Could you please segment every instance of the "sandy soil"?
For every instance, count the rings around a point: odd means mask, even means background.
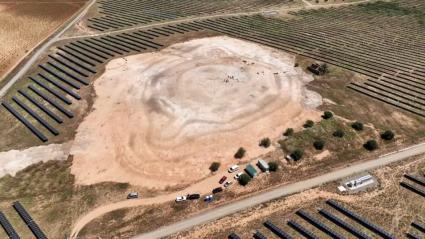
[[[201,179],[209,174],[208,165],[214,161],[220,161],[224,166],[234,163],[233,155],[238,147],[242,146],[247,149],[249,157],[254,157],[269,151],[258,146],[258,141],[264,137],[277,138],[287,126],[298,126],[308,118],[317,119],[319,113],[302,105],[306,98],[320,102],[321,98],[314,94],[304,97],[305,93],[304,85],[313,79],[294,66],[294,57],[275,50],[239,40],[223,37],[214,37],[195,40],[174,45],[159,52],[143,54],[114,60],[107,65],[105,73],[97,80],[94,86],[97,96],[91,113],[86,118],[79,128],[71,152],[74,156],[72,172],[76,177],[76,182],[80,184],[91,184],[104,181],[115,181],[160,188],[172,185],[191,183]]]
[[[19,171],[33,164],[40,162],[44,162],[52,160],[66,160],[68,157],[71,144],[69,142],[64,144],[54,144],[43,146],[34,147],[21,151],[17,150],[13,150],[4,152],[0,152],[0,177],[4,177],[7,173],[13,176]]]
[[[29,52],[40,42],[47,37],[58,27],[80,8],[84,3],[84,1],[68,0],[70,1],[31,1],[0,1],[0,81],[4,78],[7,73]]]

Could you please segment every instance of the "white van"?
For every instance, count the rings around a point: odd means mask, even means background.
[[[228,169],[229,174],[230,173],[231,173],[235,172],[239,170],[239,166],[238,165],[234,165],[232,166]]]

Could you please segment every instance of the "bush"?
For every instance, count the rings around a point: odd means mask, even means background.
[[[322,117],[324,119],[331,119],[333,117],[333,113],[329,111],[325,111]]]
[[[357,131],[362,131],[364,127],[363,123],[357,121],[355,122],[350,126]]]
[[[246,152],[246,150],[242,147],[240,147],[237,151],[234,156],[235,158],[240,159],[244,157]]]
[[[345,135],[344,131],[343,131],[339,129],[337,130],[333,133],[334,138],[335,137],[341,138]]]
[[[362,146],[366,149],[370,151],[376,150],[378,148],[378,144],[377,141],[372,139],[373,140],[369,140]]]
[[[307,120],[303,126],[305,128],[310,128],[314,126],[314,122],[311,120]]]
[[[238,182],[243,186],[247,185],[251,180],[251,177],[248,175],[244,173],[245,174],[243,174],[239,177]]]
[[[295,161],[299,161],[302,157],[304,153],[302,150],[298,149],[295,150],[290,154],[291,158]]]
[[[209,170],[212,172],[216,172],[219,168],[221,164],[219,163],[221,162],[214,162],[210,165]]]
[[[385,140],[390,140],[394,139],[395,135],[391,130],[388,130],[386,131],[381,134],[381,138]]]
[[[259,146],[266,148],[268,148],[271,144],[271,140],[268,138],[264,138],[260,141]]]
[[[279,167],[277,162],[273,161],[268,163],[269,167],[269,170],[274,172],[278,170],[278,166]]]
[[[322,140],[318,140],[314,142],[313,145],[316,150],[322,150],[324,148],[325,144],[326,143]]]
[[[287,128],[285,132],[284,131],[283,135],[289,137],[287,136],[292,136],[294,133],[294,129],[292,128]]]

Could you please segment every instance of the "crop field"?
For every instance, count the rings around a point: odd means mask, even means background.
[[[55,0],[57,1],[0,1],[0,81],[4,78],[9,71],[29,52],[41,41],[47,37],[58,27],[80,8],[86,2],[82,0],[78,1],[77,0],[65,1]]]
[[[131,0],[116,1],[112,0],[102,0],[97,3],[97,16],[89,18],[87,23],[88,27],[94,30],[101,31],[120,29],[134,26],[173,20],[195,16],[199,16],[225,13],[230,12],[234,12],[257,11],[261,9],[274,7],[275,8],[297,2],[293,0],[286,0],[282,1],[274,0],[268,0],[264,1],[256,0],[243,1],[239,0],[233,0],[229,1],[217,0],[207,2],[200,0],[192,1],[194,0],[172,1],[162,0],[158,1],[146,0],[136,2]]]

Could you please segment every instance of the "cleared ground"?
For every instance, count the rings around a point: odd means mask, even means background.
[[[252,158],[268,152],[258,146],[258,141],[265,136],[276,138],[287,127],[299,127],[301,123],[308,119],[318,119],[321,113],[308,108],[304,104],[314,107],[321,104],[320,96],[307,92],[303,86],[313,78],[294,66],[295,57],[254,44],[226,37],[217,37],[194,40],[171,46],[157,53],[144,54],[113,60],[106,67],[105,73],[94,84],[97,97],[93,105],[94,111],[90,113],[79,127],[71,152],[74,157],[72,173],[76,175],[77,183],[90,184],[107,180],[111,181],[124,182],[151,187],[163,187],[194,182],[210,174],[207,166],[216,161],[228,166],[234,162],[233,155],[239,147],[244,147],[249,152],[247,156]]]
[[[5,77],[7,73],[27,55],[40,42],[46,38],[52,33],[64,22],[76,12],[86,2],[83,0],[71,0],[63,1],[59,0],[53,1],[40,1],[31,0],[27,1],[0,1],[0,81]]]

